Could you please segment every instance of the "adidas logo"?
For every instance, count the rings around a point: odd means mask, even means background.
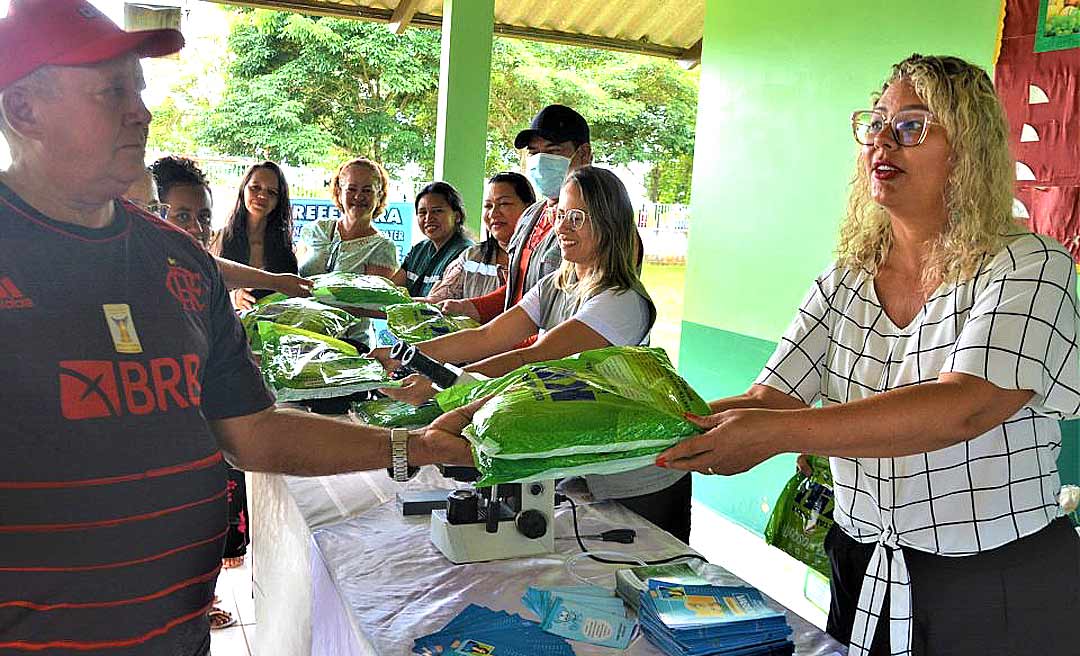
[[[9,277],[5,276],[0,276],[0,310],[28,309],[34,306],[33,300],[23,294],[21,290],[15,285]]]

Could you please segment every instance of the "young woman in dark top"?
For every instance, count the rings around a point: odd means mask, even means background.
[[[226,225],[217,235],[212,246],[212,252],[220,257],[271,272],[296,274],[298,270],[297,259],[293,250],[291,208],[287,181],[280,167],[272,162],[267,161],[251,167],[244,176],[234,208]],[[232,292],[234,305],[239,309],[247,309],[259,298],[272,292],[265,290],[237,289]]]

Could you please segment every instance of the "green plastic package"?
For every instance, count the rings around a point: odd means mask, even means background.
[[[466,329],[479,327],[479,323],[467,316],[444,316],[436,306],[426,303],[406,303],[404,304],[392,305],[385,308],[388,329],[395,337],[410,343],[432,339],[436,337]]]
[[[608,474],[631,470],[651,463],[657,453],[701,430],[683,416],[687,413],[708,414],[708,405],[675,371],[663,350],[644,347],[607,347],[560,360],[528,364],[500,378],[469,385],[455,386],[436,395],[436,402],[446,412],[478,398],[493,395],[474,415],[473,422],[466,430],[482,475],[479,485],[586,474]]]
[[[385,397],[376,399],[363,401],[357,401],[352,404],[353,411],[363,423],[382,427],[395,428],[405,427],[410,428],[426,426],[442,414],[442,410],[432,401],[419,406],[413,406],[407,403]]]
[[[829,561],[824,549],[825,536],[833,525],[833,512],[834,504],[831,473],[828,459],[811,456],[812,475],[808,477],[801,472],[797,472],[784,487],[774,507],[765,530],[765,542],[776,547],[829,578],[831,570]]]
[[[360,319],[352,315],[345,310],[328,306],[309,298],[285,298],[267,301],[277,295],[272,295],[263,299],[251,309],[240,314],[240,320],[247,334],[253,353],[261,353],[261,341],[256,323],[263,321],[296,328],[338,339],[348,336],[352,328],[360,323]]]
[[[389,280],[380,276],[368,275],[345,272],[334,272],[325,274],[315,275],[310,278],[314,283],[313,296],[319,302],[336,307],[381,310],[390,305],[408,303],[412,301],[406,289],[396,286]]]
[[[345,342],[312,332],[259,320],[257,327],[263,347],[261,367],[264,378],[275,394],[278,401],[292,401],[338,397],[372,389],[400,386],[399,382],[388,380],[386,372],[377,360],[360,356],[356,348]]]

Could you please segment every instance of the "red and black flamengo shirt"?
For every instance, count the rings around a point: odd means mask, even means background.
[[[260,377],[214,261],[186,233],[118,201],[114,222],[104,229],[90,230],[48,220],[0,183],[0,454],[0,654],[105,654],[111,656],[197,654],[208,639],[206,612],[212,601],[227,526],[226,479],[222,457],[207,421],[255,413],[273,402]]]

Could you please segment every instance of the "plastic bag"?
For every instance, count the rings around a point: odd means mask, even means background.
[[[442,314],[436,306],[425,303],[406,303],[386,307],[385,311],[389,331],[397,338],[410,343],[426,340],[465,329],[479,327],[479,323],[467,316],[447,316]]]
[[[656,453],[701,430],[684,417],[685,413],[708,414],[708,406],[675,371],[663,350],[644,347],[611,347],[587,352],[569,358],[526,365],[502,377],[470,385],[452,387],[436,395],[436,401],[445,412],[487,395],[495,394],[475,414],[464,435],[471,441],[481,474],[480,485],[592,473],[614,473],[631,470],[652,462]]]
[[[637,469],[654,464],[657,454],[666,447],[648,448],[625,452],[598,453],[542,458],[510,459],[494,458],[474,448],[473,453],[477,468],[483,475],[475,484],[479,487],[504,483],[554,479],[591,474],[615,474]],[[681,438],[676,438],[670,444],[676,444]]]
[[[263,347],[261,367],[264,378],[275,394],[278,402],[338,397],[373,389],[399,386],[400,382],[388,380],[386,372],[377,360],[360,356],[356,348],[345,342],[312,332],[260,320],[257,327]]]
[[[266,321],[277,324],[301,329],[318,334],[340,339],[349,335],[351,329],[361,321],[343,309],[331,307],[308,298],[284,298],[274,299],[276,294],[264,298],[251,309],[240,314],[240,319],[248,336],[248,340],[254,353],[261,353],[261,340],[256,324],[260,321]]]
[[[419,406],[414,406],[407,403],[384,397],[365,401],[357,401],[352,404],[353,411],[363,423],[383,427],[395,428],[402,427],[416,427],[427,426],[442,414],[442,410],[432,401]]]
[[[809,478],[799,471],[788,481],[772,511],[765,529],[765,540],[767,544],[777,547],[827,577],[831,574],[830,564],[824,549],[824,538],[833,524],[833,510],[834,504],[831,473],[828,459],[811,456],[810,461],[813,471]]]
[[[314,286],[312,292],[315,299],[324,304],[336,307],[381,310],[390,305],[408,303],[412,300],[407,290],[396,286],[389,280],[380,276],[368,275],[345,272],[335,272],[311,276]]]

